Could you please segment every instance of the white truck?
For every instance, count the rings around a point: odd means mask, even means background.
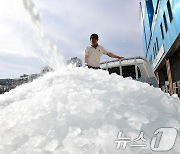
[[[145,58],[141,57],[129,57],[131,58],[126,58],[109,61],[102,62],[100,65],[100,67],[104,70],[110,71],[109,72],[109,74],[115,73],[124,77],[131,77],[136,80],[139,81],[149,83],[147,84],[151,85],[155,87],[158,87],[158,84],[152,69],[149,63]]]

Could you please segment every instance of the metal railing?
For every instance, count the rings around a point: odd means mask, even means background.
[[[137,80],[139,75],[137,63],[137,59],[140,59],[144,61],[148,64],[150,65],[148,61],[144,58],[139,56],[136,57],[132,57],[119,59],[107,61],[106,61],[99,64],[101,65],[105,64],[106,66],[106,70],[108,70],[108,64],[110,63],[119,62],[119,68],[121,77],[122,75],[122,62],[128,60],[134,60],[134,62],[133,62],[135,66],[135,72],[136,78]]]
[[[174,82],[173,85],[173,94],[177,94],[180,98],[180,81],[176,82]],[[169,86],[167,85],[163,86],[161,87],[163,88],[161,88],[163,92],[168,93],[169,93]]]

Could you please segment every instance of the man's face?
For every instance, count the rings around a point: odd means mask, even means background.
[[[96,38],[91,38],[90,42],[91,40],[91,45],[97,45],[98,41],[98,39]]]

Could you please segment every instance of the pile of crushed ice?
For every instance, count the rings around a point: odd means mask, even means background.
[[[109,75],[106,71],[100,70],[94,70],[86,68],[63,68],[57,71],[49,73],[31,83],[25,84],[0,96],[0,153],[5,154],[23,154],[27,153],[40,154],[48,153],[65,154],[97,154],[142,153],[153,153],[150,147],[152,137],[157,129],[163,127],[172,127],[179,131],[180,127],[180,102],[178,98],[172,97],[162,92],[158,88],[154,88],[145,83],[135,81],[130,78],[123,78],[115,74]],[[129,137],[132,139],[127,144],[125,148],[119,147],[115,141],[120,139],[119,132],[123,132],[123,137]],[[135,147],[131,146],[133,140],[139,136],[140,132],[144,132],[144,138],[146,141],[141,140],[136,142],[143,142],[147,145],[143,147]],[[168,153],[180,153],[180,136],[178,135],[174,146]],[[169,137],[169,141],[173,140]]]

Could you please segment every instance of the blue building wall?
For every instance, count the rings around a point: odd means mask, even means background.
[[[168,0],[140,0],[141,15],[141,19],[143,31],[143,40],[144,52],[145,56],[150,62],[154,71],[158,66],[162,60],[166,55],[172,45],[179,35],[180,33],[180,0],[169,0],[170,5],[172,12],[173,18],[171,22],[170,19],[167,4]],[[152,23],[152,25],[150,25],[147,5],[147,1],[151,1],[153,5],[154,11]],[[156,66],[154,68],[153,63],[162,45],[164,46],[164,53],[163,55]],[[163,16],[165,12],[165,16],[167,23],[168,30],[166,31]],[[162,24],[162,26],[164,34],[164,40],[162,37],[161,31],[160,24]]]

